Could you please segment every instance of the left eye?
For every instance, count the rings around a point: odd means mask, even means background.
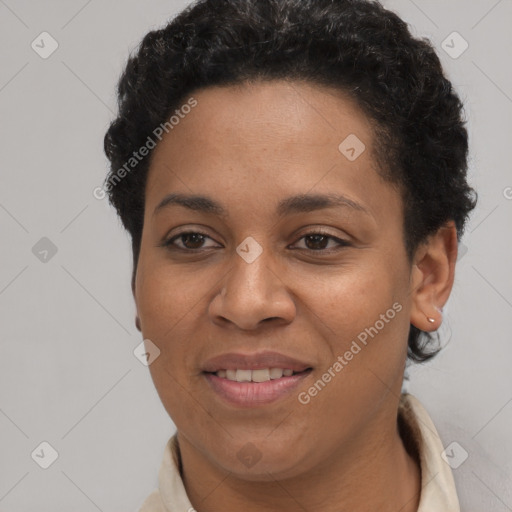
[[[320,233],[310,233],[303,236],[298,240],[304,239],[306,246],[305,250],[318,252],[323,251],[330,252],[329,250],[325,250],[329,240],[333,240],[338,247],[349,246],[349,242],[330,235],[329,234],[318,232]],[[308,247],[309,246],[313,245],[314,248]],[[311,242],[308,245],[307,241]]]
[[[172,250],[176,249],[191,252],[203,249],[202,245],[206,239],[213,240],[207,235],[200,232],[186,232],[176,235],[162,244]],[[346,241],[325,233],[319,232],[312,232],[302,236],[299,241],[304,239],[306,247],[298,249],[315,252],[322,252],[320,251],[331,252],[326,247],[330,241],[334,241],[338,248],[351,245]],[[181,240],[183,246],[176,245],[175,240]],[[190,243],[193,247],[189,247]]]

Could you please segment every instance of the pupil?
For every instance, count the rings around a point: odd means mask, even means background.
[[[184,240],[184,245],[187,246],[190,239],[194,239],[195,237],[196,241],[196,244],[200,246],[203,240],[203,235],[199,234],[186,234],[182,236]],[[193,248],[200,248],[198,247],[190,247]],[[194,241],[193,240],[192,245],[194,245]]]
[[[319,243],[322,238],[324,242],[327,241],[327,237],[324,235],[308,235],[306,238],[306,244],[311,250],[311,248],[307,242],[307,240],[313,240],[313,244]],[[319,249],[325,248],[326,243],[320,243],[321,247],[313,247]]]

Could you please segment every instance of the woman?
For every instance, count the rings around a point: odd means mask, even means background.
[[[460,510],[450,466],[442,460],[443,445],[428,414],[417,399],[401,391],[406,360],[425,361],[438,353],[431,334],[442,324],[442,311],[453,286],[457,247],[476,195],[466,182],[467,136],[460,103],[429,42],[413,38],[403,20],[377,3],[363,0],[199,0],[162,28],[146,34],[136,55],[130,57],[119,83],[119,114],[105,135],[105,150],[112,166],[104,187],[132,239],[133,261],[132,289],[137,309],[136,325],[144,337],[148,363],[156,389],[177,430],[166,445],[158,487],[146,500],[140,512],[267,510],[449,512]]]

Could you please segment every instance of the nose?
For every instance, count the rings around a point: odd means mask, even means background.
[[[210,304],[209,311],[212,321],[225,327],[227,322],[242,330],[254,330],[259,328],[260,324],[267,323],[272,319],[274,324],[287,324],[293,321],[296,314],[296,307],[293,294],[286,284],[286,272],[279,268],[269,250],[264,250],[257,259],[249,263],[235,252],[233,256],[233,265],[219,285],[220,289]]]

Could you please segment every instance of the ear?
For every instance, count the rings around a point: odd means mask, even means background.
[[[415,254],[411,273],[410,290],[412,302],[410,323],[419,329],[425,331],[433,331],[438,329],[442,322],[442,308],[447,301],[453,286],[458,248],[458,244],[456,226],[454,221],[449,221],[442,226],[422,244],[418,248]]]
[[[136,269],[134,269],[132,273],[131,286],[132,294],[134,299],[135,305],[136,303]],[[141,328],[140,321],[138,314],[136,314],[135,320],[135,324],[138,331],[142,332]]]

